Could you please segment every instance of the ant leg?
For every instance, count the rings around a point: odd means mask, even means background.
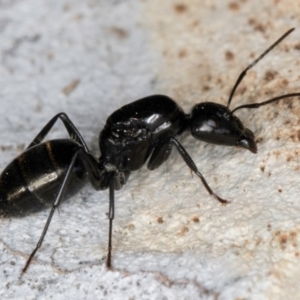
[[[91,154],[84,152],[80,152],[79,155],[82,156],[82,163],[83,163],[88,175],[90,183],[91,183],[95,190],[99,190],[109,188],[109,212],[108,216],[109,220],[108,248],[107,258],[106,261],[106,265],[109,270],[112,268],[111,260],[112,254],[112,232],[114,216],[115,208],[115,197],[114,199],[115,184],[120,185],[120,181],[116,174],[112,172],[107,176],[109,176],[108,181],[108,186],[104,183],[102,183],[101,172],[97,167],[97,162]],[[127,171],[124,175],[124,180],[123,184],[125,184],[131,172]]]
[[[108,269],[111,269],[111,261],[112,243],[112,231],[114,215],[114,176],[112,176],[109,183],[109,228],[108,247],[108,252],[107,256],[106,265]]]
[[[153,170],[157,168],[165,162],[169,157],[172,151],[173,145],[167,140],[155,146],[153,151],[152,152],[148,162],[148,168],[149,170]]]
[[[173,137],[173,138],[170,139],[170,142],[173,143],[181,156],[190,169],[200,178],[203,184],[209,193],[211,195],[223,204],[226,204],[230,202],[221,198],[213,192],[206,181],[203,176],[198,170],[195,164],[192,159],[181,144],[180,144],[178,140]]]
[[[53,204],[47,220],[39,240],[35,248],[30,255],[22,271],[21,276],[25,273],[29,266],[35,254],[42,244],[49,227],[50,224],[54,213],[56,209],[59,205],[62,199],[63,195],[68,183],[72,169],[81,150],[81,149],[76,152],[72,158],[72,159],[67,171],[62,184]]]
[[[42,129],[29,145],[27,149],[32,147],[42,142],[46,135],[47,135],[54,125],[58,118],[62,121],[69,134],[70,138],[76,141],[81,144],[86,152],[90,152],[89,151],[85,142],[78,130],[73,123],[65,113],[59,113],[52,118]]]

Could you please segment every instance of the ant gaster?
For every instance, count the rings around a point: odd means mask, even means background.
[[[108,252],[106,261],[107,267],[111,269],[112,239],[112,231],[114,215],[114,190],[120,190],[127,181],[131,172],[139,169],[147,162],[148,170],[154,170],[164,163],[169,157],[174,146],[190,169],[200,178],[207,191],[221,203],[226,205],[227,201],[221,198],[213,192],[189,155],[176,138],[188,129],[194,138],[209,143],[221,145],[242,147],[256,154],[257,148],[253,132],[244,127],[242,123],[233,113],[242,108],[253,109],[286,98],[300,96],[300,93],[285,94],[260,103],[241,105],[230,111],[229,107],[235,91],[247,72],[288,35],[295,29],[290,29],[242,72],[238,78],[231,92],[227,106],[210,102],[196,104],[192,109],[190,114],[185,114],[181,108],[169,97],[161,95],[154,95],[136,101],[122,107],[113,113],[107,120],[106,124],[99,137],[99,144],[101,155],[98,161],[91,153],[80,133],[65,113],[60,113],[53,117],[33,140],[24,152],[17,157],[5,168],[0,177],[0,217],[21,217],[51,206],[51,210],[37,245],[29,257],[21,273],[26,271],[35,254],[42,244],[50,224],[53,214],[62,201],[74,194],[89,180],[95,190],[102,190],[109,189],[109,223]],[[58,119],[62,121],[71,139],[59,139],[42,142]]]

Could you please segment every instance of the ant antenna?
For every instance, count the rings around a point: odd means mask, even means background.
[[[231,111],[231,115],[236,111],[239,109],[244,108],[255,109],[273,102],[278,101],[282,99],[292,97],[296,97],[296,96],[300,97],[300,93],[290,93],[292,94],[287,94],[279,96],[276,97],[260,103],[247,104],[236,107],[235,109]]]
[[[274,48],[294,30],[296,28],[292,28],[289,30],[274,43],[265,51],[256,59],[243,71],[242,71],[237,80],[232,90],[227,104],[227,108],[229,108],[231,101],[236,90],[238,86],[245,76],[248,70],[252,68],[254,66],[265,56]],[[273,99],[280,100],[275,98],[270,100],[268,100],[272,102],[271,100],[276,101]],[[244,105],[246,106],[249,108],[251,108],[247,106],[248,105]],[[260,106],[265,104],[260,103],[262,104]],[[271,102],[265,101],[269,103]],[[254,108],[255,107],[250,107],[252,108]],[[242,106],[238,107],[241,108],[241,107]],[[235,111],[237,109],[236,107]],[[280,96],[283,97],[285,96]]]

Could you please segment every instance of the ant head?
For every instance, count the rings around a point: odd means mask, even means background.
[[[235,116],[231,112],[226,106],[210,102],[204,102],[194,106],[189,116],[191,134],[197,139],[209,143],[221,145],[242,147],[249,150],[255,154],[257,151],[257,147],[254,139],[254,135],[252,131],[244,127],[241,121]]]
[[[300,93],[294,93],[282,95],[260,103],[255,103],[243,105],[237,107],[230,112],[229,108],[231,101],[237,88],[249,70],[253,67],[266,55],[274,48],[294,30],[294,27],[285,33],[247,67],[246,69],[242,71],[231,91],[228,101],[227,106],[209,102],[197,104],[193,108],[189,116],[189,118],[191,133],[195,138],[206,142],[216,144],[241,147],[249,150],[255,154],[257,151],[257,147],[254,139],[254,135],[252,131],[244,127],[242,123],[233,113],[242,108],[255,109],[268,104],[279,101],[279,100],[291,97],[300,97]]]

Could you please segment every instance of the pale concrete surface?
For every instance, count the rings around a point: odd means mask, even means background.
[[[21,219],[0,220],[0,299],[275,299],[300,299],[300,290],[298,280],[300,275],[299,242],[300,221],[299,176],[299,100],[295,99],[285,104],[273,105],[254,111],[244,110],[236,113],[254,133],[259,142],[257,155],[238,149],[207,145],[185,135],[181,141],[215,192],[232,202],[223,207],[209,196],[196,176],[192,176],[178,154],[174,153],[166,164],[158,170],[150,172],[145,168],[133,174],[126,187],[116,193],[116,214],[113,239],[113,263],[116,271],[108,272],[105,267],[108,227],[108,191],[96,192],[89,186],[62,206],[52,222],[44,243],[26,274],[19,279],[20,271],[38,239],[47,215],[47,211]],[[249,73],[233,99],[232,108],[243,103],[262,101],[277,95],[299,91],[300,8],[297,1],[166,1],[38,1],[34,0],[12,1],[0,1],[1,64],[0,71],[0,167],[1,171],[28,144],[47,121],[58,112],[65,111],[77,126],[96,156],[98,135],[108,116],[121,105],[151,94],[160,93],[170,95],[188,112],[195,103],[202,101],[213,101],[225,104],[231,88],[242,69],[289,28],[296,27],[295,31]],[[59,123],[49,138],[66,136],[64,128]]]

